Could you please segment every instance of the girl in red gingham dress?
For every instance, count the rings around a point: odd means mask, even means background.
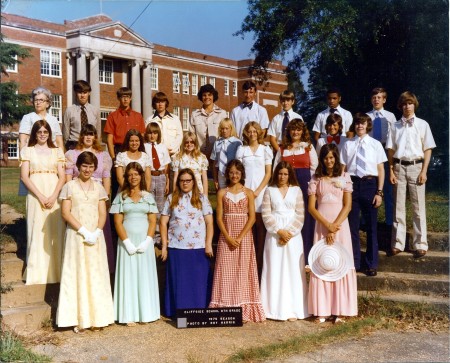
[[[261,322],[266,319],[261,303],[254,246],[251,228],[255,221],[254,197],[252,191],[244,187],[245,175],[245,170],[240,160],[232,160],[227,166],[225,174],[228,187],[217,192],[217,222],[221,232],[218,244],[216,264],[214,274],[212,297],[209,308],[223,307],[242,307],[243,321]]]

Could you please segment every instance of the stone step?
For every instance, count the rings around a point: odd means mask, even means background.
[[[379,252],[379,261],[378,270],[385,272],[395,272],[408,273],[432,275],[449,275],[449,269],[450,257],[448,252],[444,252],[428,251],[426,256],[418,259],[414,258],[412,253],[404,252],[394,256],[389,256],[384,252]],[[362,251],[362,255],[364,256],[364,251]]]
[[[10,329],[20,334],[35,332],[41,328],[44,322],[45,323],[55,315],[53,312],[57,310],[44,302],[31,305],[19,307],[1,309],[2,323],[6,324]]]
[[[21,280],[23,275],[25,264],[24,260],[21,259],[14,255],[13,255],[1,260],[2,284],[14,282]]]
[[[414,294],[406,294],[385,292],[381,293],[375,293],[364,291],[358,291],[358,295],[364,297],[376,297],[384,300],[396,302],[428,304],[446,312],[448,312],[450,305],[450,300],[446,297],[427,296]]]
[[[427,238],[428,245],[430,250],[435,251],[449,251],[449,233],[437,232],[429,232]],[[385,226],[379,225],[378,230],[378,238],[379,246],[380,250],[384,250],[385,246],[391,249],[391,236],[390,231],[386,230]],[[360,230],[360,235],[361,245],[364,246],[366,245],[366,233]],[[406,242],[407,250],[409,247],[409,243],[412,239],[412,231],[408,231],[406,238]]]
[[[56,305],[58,300],[59,288],[59,284],[49,284],[27,285],[22,281],[18,281],[11,284],[12,291],[9,291],[1,295],[1,308],[8,308],[25,306],[43,302],[45,301],[51,305]]]
[[[387,272],[379,271],[377,276],[373,277],[369,277],[363,274],[358,273],[357,277],[358,285],[358,291],[375,291],[384,293],[388,291],[393,293],[395,292],[405,294],[415,294],[427,296],[448,297],[449,295],[449,275],[422,275],[406,273],[392,272]]]

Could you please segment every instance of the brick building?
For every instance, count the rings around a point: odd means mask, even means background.
[[[116,90],[123,86],[131,87],[133,93],[132,108],[142,113],[145,119],[152,114],[151,100],[153,92],[162,91],[168,95],[170,104],[168,110],[179,116],[185,130],[193,110],[202,106],[196,96],[201,85],[211,83],[219,92],[218,105],[229,112],[240,103],[242,83],[250,78],[247,71],[252,62],[251,58],[237,61],[151,43],[120,22],[116,22],[105,15],[98,15],[74,21],[65,20],[63,24],[52,23],[12,14],[2,14],[2,32],[6,41],[29,49],[32,55],[14,68],[8,70],[9,76],[1,81],[16,81],[19,85],[19,93],[28,94],[36,87],[40,85],[49,89],[54,95],[50,112],[62,122],[63,111],[75,101],[72,89],[73,82],[78,79],[84,79],[90,82],[92,89],[90,103],[101,109],[101,117],[105,121],[109,113],[117,108]],[[270,120],[279,110],[278,94],[288,87],[282,62],[275,62],[270,65],[271,82],[257,92],[257,102],[266,107]],[[19,156],[13,137],[8,145],[8,155],[11,162]],[[14,131],[9,129],[1,131],[4,133]]]

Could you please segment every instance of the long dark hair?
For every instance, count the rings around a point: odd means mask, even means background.
[[[83,140],[84,136],[93,135],[94,137],[93,146],[92,144],[92,149],[98,152],[104,151],[103,150],[99,142],[98,137],[97,131],[94,125],[90,124],[87,124],[81,129],[78,141],[76,146],[75,149],[82,150],[84,147]]]
[[[286,161],[280,161],[276,166],[273,173],[270,186],[277,186],[278,184],[278,175],[280,170],[283,169],[287,169],[288,171],[289,177],[289,181],[288,179],[289,186],[299,186],[294,170],[290,163]]]
[[[140,132],[135,129],[130,129],[127,133],[123,142],[121,150],[122,152],[130,150],[129,149],[129,143],[130,139],[132,136],[136,136],[138,137],[140,141],[140,145],[139,146],[138,151],[145,152],[144,140]]]
[[[145,172],[141,165],[137,162],[131,162],[126,166],[124,174],[124,179],[122,195],[124,197],[128,195],[130,195],[130,191],[131,187],[129,182],[128,179],[128,175],[131,170],[133,170],[137,171],[141,178],[140,182],[139,187],[141,191],[145,191],[146,189]]]
[[[246,174],[245,172],[245,168],[243,164],[240,160],[236,159],[233,159],[227,164],[225,172],[226,184],[227,186],[231,183],[229,175],[230,171],[233,166],[240,172],[241,172],[241,177],[240,182],[243,186],[245,183]]]
[[[200,210],[202,207],[202,202],[200,196],[200,192],[198,188],[197,180],[196,180],[194,172],[189,168],[184,168],[179,171],[176,183],[176,186],[172,194],[172,198],[170,208],[173,209],[177,207],[180,199],[182,195],[182,192],[180,186],[180,177],[186,174],[190,175],[193,180],[193,184],[191,201],[191,205],[196,208]]]
[[[316,170],[315,175],[318,177],[323,177],[328,176],[327,169],[324,162],[325,157],[331,152],[335,159],[335,163],[332,170],[332,177],[339,177],[342,173],[343,167],[340,163],[339,151],[335,144],[326,144],[321,147],[319,158],[319,164]]]
[[[50,126],[47,121],[43,120],[37,120],[33,125],[30,134],[29,143],[28,141],[28,146],[35,146],[37,143],[37,133],[41,127],[43,127],[47,130],[49,134],[48,135],[47,144],[49,148],[56,148],[57,146],[53,143],[52,138],[52,131]]]

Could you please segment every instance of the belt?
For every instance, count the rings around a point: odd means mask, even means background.
[[[151,171],[151,175],[153,176],[157,176],[164,175],[167,173],[164,171]]]
[[[394,163],[401,163],[399,164],[407,166],[423,163],[424,160],[422,159],[418,159],[410,161],[402,160],[395,158],[393,159]]]
[[[354,177],[352,174],[351,179],[362,180],[367,180],[376,179],[377,177],[378,176],[374,176],[370,175],[361,177],[355,176]]]

